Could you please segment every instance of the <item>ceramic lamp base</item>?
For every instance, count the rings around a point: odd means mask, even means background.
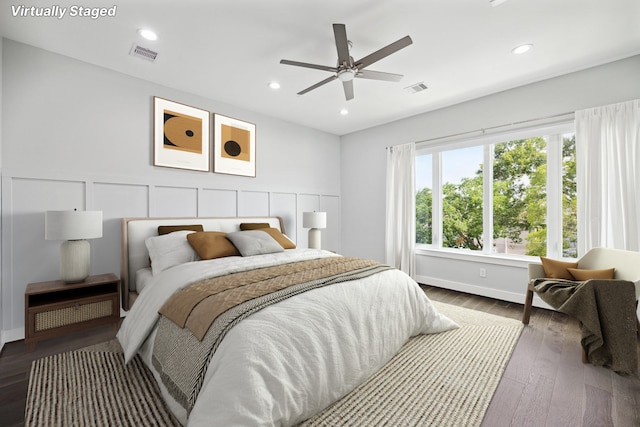
[[[308,239],[308,247],[312,249],[321,249],[321,230],[316,228],[312,228],[309,230]]]
[[[84,240],[73,240],[62,242],[60,250],[60,276],[61,280],[67,283],[75,283],[84,281],[89,276],[90,266],[90,245],[88,241]]]

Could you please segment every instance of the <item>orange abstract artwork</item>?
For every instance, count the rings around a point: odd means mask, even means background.
[[[249,162],[251,157],[250,148],[250,131],[223,124],[221,128],[222,149],[221,156],[227,158]]]
[[[203,126],[202,119],[196,117],[190,116],[167,110],[164,110],[164,148],[183,151],[191,153],[202,154],[203,150],[203,143],[202,130]]]

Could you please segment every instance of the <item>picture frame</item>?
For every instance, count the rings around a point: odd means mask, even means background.
[[[210,113],[205,110],[154,96],[154,108],[153,165],[158,166],[208,172],[211,170],[210,165]]]
[[[251,177],[256,177],[256,125],[248,122],[214,113],[213,124],[214,130],[213,157],[214,173],[237,175]]]

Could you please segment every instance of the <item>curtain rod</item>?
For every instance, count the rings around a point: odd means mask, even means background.
[[[424,140],[416,141],[415,144],[419,144],[424,143],[467,135],[480,132],[484,134],[488,131],[490,131],[506,127],[520,125],[540,121],[563,117],[564,116],[572,116],[576,113],[572,112],[563,113],[537,118],[514,122],[512,123],[493,126],[470,131],[467,131],[455,134],[451,134],[446,136],[437,137]]]

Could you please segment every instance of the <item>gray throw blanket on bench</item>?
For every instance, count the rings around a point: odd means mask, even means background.
[[[582,338],[581,343],[591,364],[609,368],[621,375],[626,376],[637,374],[636,322],[635,289],[633,282],[621,280],[591,280],[580,282],[558,279],[533,279],[533,286],[540,297],[554,308],[581,321]]]

